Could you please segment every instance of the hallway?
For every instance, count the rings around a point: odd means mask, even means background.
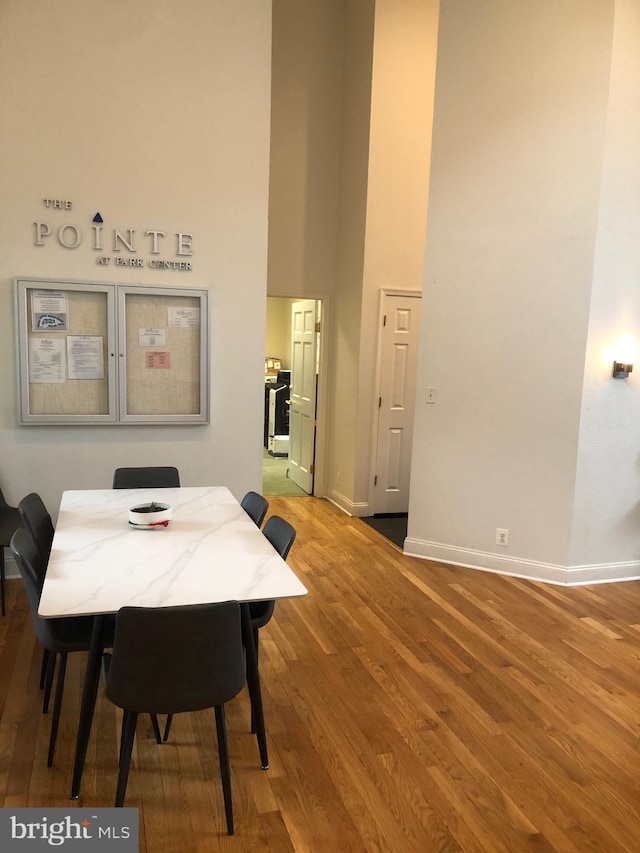
[[[274,496],[289,497],[298,497],[307,496],[307,494],[293,482],[288,478],[287,473],[289,462],[288,457],[271,457],[265,448],[263,452],[263,495],[266,497]]]

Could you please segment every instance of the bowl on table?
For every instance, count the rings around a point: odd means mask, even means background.
[[[172,517],[172,508],[170,504],[154,501],[151,502],[138,504],[129,509],[129,524],[134,527],[140,529],[162,529],[167,527]]]

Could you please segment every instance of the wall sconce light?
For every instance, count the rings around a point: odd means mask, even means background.
[[[613,367],[613,372],[612,374],[614,378],[627,378],[633,369],[633,364],[627,364],[615,361],[614,360]]]
[[[637,348],[635,336],[629,335],[620,339],[613,345],[611,353],[614,359],[612,377],[626,379],[633,370],[633,364],[637,359]]]

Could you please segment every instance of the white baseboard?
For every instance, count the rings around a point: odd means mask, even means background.
[[[368,502],[359,502],[355,503],[351,501],[343,495],[332,488],[327,496],[327,499],[348,515],[356,517],[365,517],[371,515],[370,506]]]
[[[415,539],[407,537],[404,542],[404,555],[411,556],[473,569],[566,586],[571,586],[635,580],[640,579],[640,561],[572,566],[564,566],[521,559]]]

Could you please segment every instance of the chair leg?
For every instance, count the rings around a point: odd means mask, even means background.
[[[166,742],[168,738],[173,718],[173,714],[169,714],[166,719],[165,728],[163,736],[163,741]]]
[[[115,803],[115,807],[122,807],[124,802],[131,760],[133,746],[138,715],[137,712],[129,711],[124,710],[123,716],[119,762],[119,771]]]
[[[59,661],[53,712],[51,726],[47,765],[48,767],[52,766],[53,762],[57,737],[63,694],[67,660],[67,653],[61,653]]]
[[[220,769],[225,807],[225,812],[228,832],[229,836],[234,834],[233,809],[232,803],[231,780],[226,730],[224,705],[215,706],[215,715],[219,757]]]
[[[157,716],[156,714],[150,714],[150,717],[154,734],[157,744],[161,744],[162,740]]]
[[[44,688],[49,658],[49,650],[44,647],[42,658],[40,678],[39,688],[42,689]]]
[[[42,714],[48,713],[49,703],[53,683],[57,654],[49,651],[47,662],[47,666],[45,678]]]
[[[253,632],[254,641],[256,657],[256,666],[258,666],[259,642],[259,629],[255,628]],[[256,734],[256,727],[254,715],[252,707],[251,714],[251,725],[250,730],[252,734]]]

